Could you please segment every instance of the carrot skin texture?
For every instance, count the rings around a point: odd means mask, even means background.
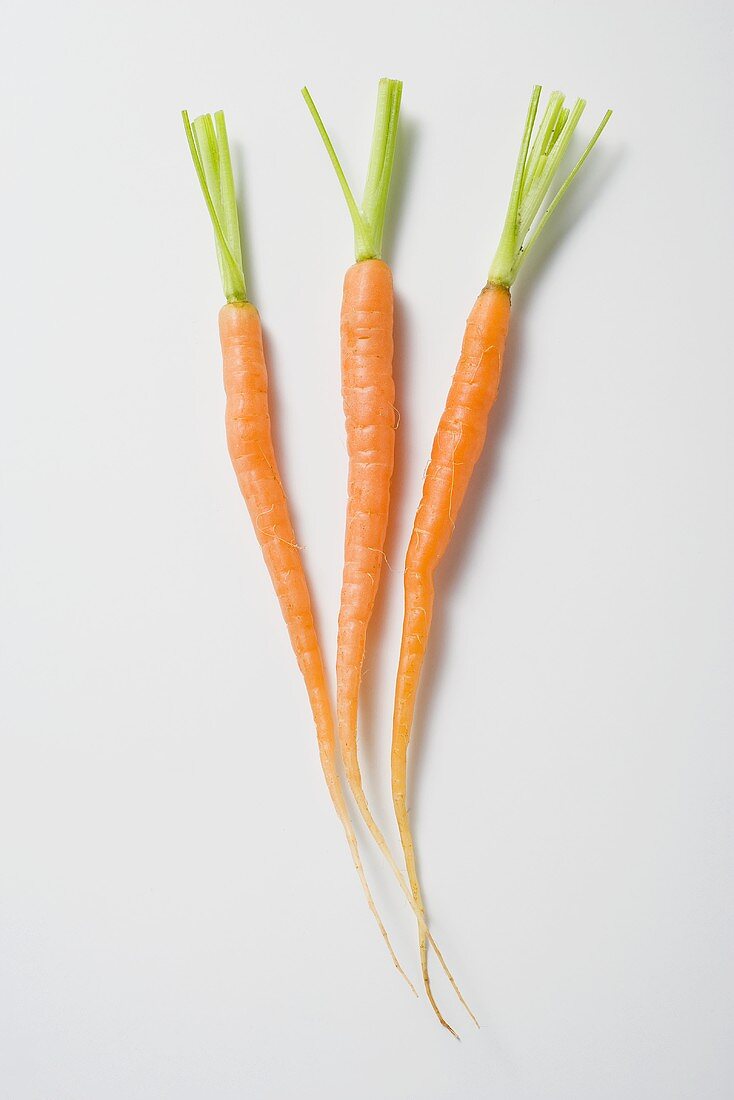
[[[314,720],[322,770],[333,805],[343,827],[352,858],[369,907],[377,923],[395,966],[415,994],[414,987],[398,962],[369,889],[339,777],[333,718],[325,672],[310,600],[310,594],[275,457],[268,405],[268,382],[258,310],[249,302],[232,302],[220,309],[219,325],[226,399],[225,423],[230,457],[275,589],[307,692]]]
[[[320,648],[311,606],[309,591],[277,464],[272,438],[268,399],[268,383],[259,313],[251,303],[229,303],[221,309],[219,316],[226,400],[225,421],[229,454],[272,581],[307,690],[317,732],[319,750],[330,795],[340,815],[344,800],[337,776],[332,712]]]
[[[341,349],[342,391],[349,465],[343,575],[337,637],[337,726],[347,779],[352,789],[362,788],[357,752],[358,697],[368,629],[380,581],[388,522],[391,477],[393,472],[395,440],[395,391],[393,377],[393,284],[389,265],[375,258],[354,264],[345,275],[341,316]]]
[[[394,302],[391,268],[381,260],[372,259],[354,263],[345,276],[341,316],[341,346],[342,388],[349,465],[343,575],[337,639],[337,723],[339,743],[346,779],[364,821],[408,899],[417,904],[369,808],[362,782],[358,754],[358,702],[367,633],[380,581],[389,514],[390,486],[394,463],[396,419],[393,362],[394,343],[393,336]],[[431,943],[459,999],[476,1022],[444,960],[442,953],[424,924],[420,933]],[[428,994],[439,1021],[455,1035],[441,1013],[427,985]]]
[[[486,438],[488,416],[497,394],[510,315],[510,293],[503,287],[490,285],[478,296],[467,321],[460,357],[435,438],[406,557],[404,581],[404,617],[394,705],[392,751],[392,790],[394,807],[414,897],[423,910],[407,807],[407,756],[419,683],[426,652],[434,601],[433,575],[450,541],[455,521]],[[422,956],[426,948],[422,937]]]

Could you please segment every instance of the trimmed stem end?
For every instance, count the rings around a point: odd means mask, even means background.
[[[208,114],[200,116],[191,123],[187,111],[183,109],[182,118],[193,162],[214,231],[217,255],[224,294],[227,302],[247,302],[247,294],[243,267],[238,212],[229,145],[223,111],[218,111],[213,118]]]
[[[381,258],[382,243],[389,191],[395,154],[402,89],[402,81],[384,78],[379,83],[370,157],[362,205],[358,206],[322,119],[307,88],[302,88],[302,94],[318,130],[338,178],[353,223],[356,261]]]
[[[536,218],[554,180],[586,104],[579,98],[571,109],[564,107],[565,96],[559,92],[551,93],[537,130],[535,124],[541,88],[535,85],[530,101],[504,227],[490,271],[487,284],[511,288],[527,256],[599,138],[613,112],[607,111],[591,139],[533,229]]]

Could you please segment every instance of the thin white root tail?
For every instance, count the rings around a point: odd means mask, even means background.
[[[356,870],[366,898],[368,906],[379,928],[380,932],[390,954],[393,964],[398,972],[406,982],[414,996],[418,997],[417,990],[401,965],[392,946],[389,936],[378,911],[366,878],[355,835],[349,822],[342,820],[353,861]]]
[[[361,815],[380,851],[390,867],[400,887],[414,912],[419,926],[422,969],[425,989],[433,1010],[440,1022],[455,1038],[459,1039],[458,1035],[441,1014],[432,992],[428,973],[426,941],[430,944],[459,1001],[475,1024],[479,1028],[478,1021],[462,994],[427,924],[423,908],[414,896],[370,810],[360,778],[348,775],[349,786]]]
[[[459,1035],[446,1020],[440,1010],[433,994],[428,970],[427,953],[427,938],[421,927],[419,944],[420,948],[421,968],[424,986],[429,1001],[439,1021],[444,1028],[449,1031],[451,1035],[460,1041]]]
[[[463,996],[451,972],[448,967],[436,942],[427,925],[424,921],[427,939],[435,953],[440,965],[448,979],[458,999],[477,1028],[481,1028],[478,1020]]]

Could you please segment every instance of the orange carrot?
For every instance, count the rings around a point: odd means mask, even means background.
[[[358,700],[367,633],[380,581],[389,511],[390,481],[393,469],[395,432],[394,384],[392,374],[393,342],[393,291],[390,267],[380,259],[367,259],[352,266],[345,277],[341,316],[342,389],[349,459],[348,492],[343,571],[337,642],[337,726],[347,779],[359,805],[365,801],[357,753]]]
[[[467,322],[460,357],[435,438],[407,553],[404,578],[404,617],[394,705],[392,752],[392,783],[393,801],[411,887],[422,914],[423,904],[407,807],[407,756],[419,683],[427,647],[434,601],[434,573],[446,550],[475,465],[484,445],[489,413],[497,394],[510,315],[510,288],[533,245],[599,137],[610,116],[608,112],[580,158],[525,243],[586,104],[580,99],[569,112],[560,93],[552,94],[531,145],[540,92],[536,86],[531,97],[505,225],[487,283],[473,307]],[[420,955],[424,982],[428,984],[427,936],[420,925]]]
[[[382,79],[379,86],[371,155],[362,207],[358,208],[322,121],[307,90],[302,91],[335,168],[353,220],[356,262],[345,276],[341,313],[342,390],[349,461],[344,563],[337,637],[337,724],[339,743],[347,781],[363,819],[420,921],[423,917],[370,809],[363,786],[358,757],[358,700],[368,629],[380,581],[388,521],[396,423],[393,374],[393,282],[389,266],[380,258],[385,215],[396,141],[402,85],[399,81]],[[427,984],[429,999],[441,1023],[455,1034],[442,1016]],[[458,996],[463,999],[437,947],[433,946]],[[421,933],[434,943],[424,921]]]
[[[223,112],[198,118],[190,126],[187,113],[182,113],[193,160],[213,225],[227,305],[220,310],[219,321],[226,399],[225,423],[230,457],[273,583],[306,687],[316,729],[321,765],[335,810],[342,824],[362,888],[398,971],[413,988],[398,962],[370,892],[338,773],[332,711],[307,582],[278,469],[272,438],[268,400],[268,384],[260,320],[257,310],[246,298],[236,200]]]

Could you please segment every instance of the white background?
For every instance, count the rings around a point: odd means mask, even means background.
[[[732,956],[732,527],[731,24],[723,3],[368,3],[7,3],[2,28],[2,588],[0,827],[0,1094],[4,1100],[220,1100],[304,1097],[397,1100],[717,1100],[731,1094]],[[178,114],[226,108],[242,192],[249,286],[266,324],[278,443],[331,668],[339,584],[346,465],[338,376],[338,309],[352,239],[344,203],[298,89],[307,80],[358,190],[367,160],[376,82],[381,74],[404,78],[404,112],[385,254],[393,266],[398,299],[398,468],[386,574],[367,659],[362,729],[364,766],[374,807],[394,841],[388,782],[390,708],[401,615],[401,563],[424,468],[469,309],[483,282],[500,230],[531,83],[587,96],[586,135],[609,105],[616,114],[578,185],[517,287],[505,378],[487,446],[445,565],[412,753],[412,816],[434,930],[483,1026],[475,1032],[436,973],[436,992],[463,1039],[456,1044],[396,977],[366,909],[320,775],[304,690],[226,455],[216,315],[221,299],[211,234]],[[373,857],[367,863],[399,953],[417,979],[413,919]]]

